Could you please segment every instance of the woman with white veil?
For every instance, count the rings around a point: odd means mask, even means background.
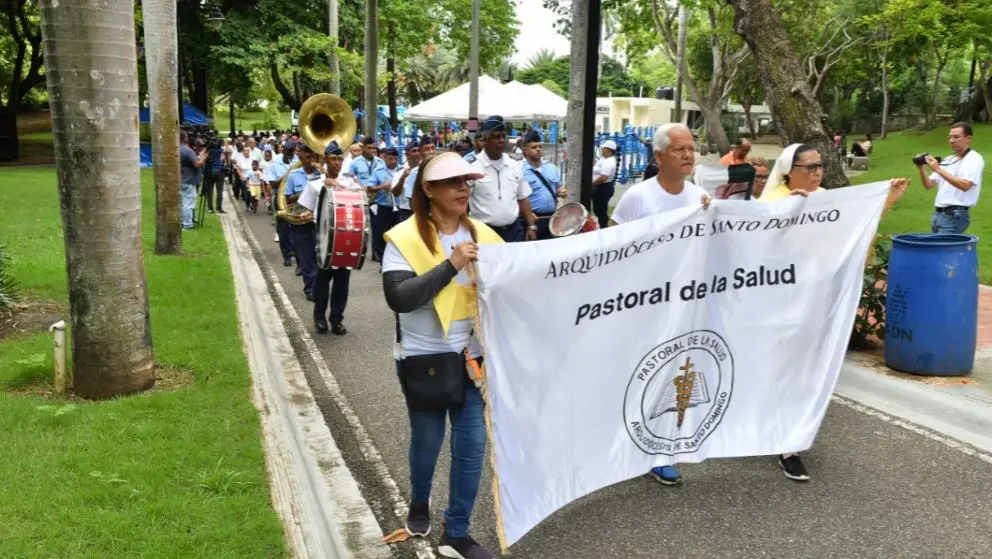
[[[767,183],[759,200],[765,202],[780,200],[796,194],[805,197],[812,193],[824,190],[821,185],[825,169],[822,157],[816,149],[808,145],[796,143],[789,145],[777,159],[771,172]],[[779,456],[779,463],[788,479],[803,482],[810,479],[799,453],[788,453]],[[911,180],[904,178],[890,179],[890,191],[883,211],[887,211],[902,197]]]

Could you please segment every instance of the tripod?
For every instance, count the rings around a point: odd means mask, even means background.
[[[201,184],[199,188],[198,202],[195,214],[194,226],[198,229],[201,228],[205,220],[207,203],[206,196],[207,193],[202,184]]]

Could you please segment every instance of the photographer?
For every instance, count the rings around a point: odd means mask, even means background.
[[[969,123],[957,122],[951,126],[949,134],[949,143],[955,155],[941,161],[929,154],[922,154],[912,159],[917,166],[923,183],[928,190],[936,186],[938,190],[931,224],[933,233],[949,233],[960,234],[966,231],[970,223],[970,210],[978,201],[984,167],[984,161],[981,155],[970,149],[973,133]],[[928,165],[933,172],[929,175],[925,172],[924,165]]]
[[[180,177],[181,187],[180,191],[181,201],[181,222],[183,230],[191,230],[194,224],[193,222],[197,188],[201,180],[201,169],[205,164],[208,154],[206,150],[202,150],[198,155],[190,145],[188,133],[184,130],[180,134]]]
[[[213,198],[215,192],[216,200],[216,209],[217,213],[226,213],[223,209],[224,169],[224,150],[219,139],[212,138],[207,141],[207,150],[208,155],[205,175],[203,187],[201,194],[205,199],[209,213],[215,213],[215,207]]]

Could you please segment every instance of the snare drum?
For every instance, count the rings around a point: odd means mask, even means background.
[[[370,221],[364,190],[336,190],[324,188],[319,195],[317,217],[317,264],[319,269],[360,269],[364,263],[370,236]]]
[[[572,202],[563,205],[554,212],[550,219],[549,228],[550,233],[556,237],[561,237],[598,230],[599,227],[595,217],[590,215],[587,209],[579,203]]]

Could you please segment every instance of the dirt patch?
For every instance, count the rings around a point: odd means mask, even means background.
[[[28,300],[16,305],[13,314],[0,314],[0,342],[20,337],[47,331],[50,326],[60,320],[68,320],[68,312],[64,305],[51,301],[38,301]]]
[[[863,367],[871,370],[877,373],[896,378],[912,381],[931,386],[940,387],[964,385],[976,385],[981,384],[971,376],[927,376],[903,373],[887,367],[885,363],[884,349],[880,343],[873,348],[857,351],[848,352],[848,359]]]
[[[71,402],[88,402],[71,391],[62,397],[57,396],[54,390],[53,380],[54,370],[41,371],[26,374],[23,383],[15,381],[14,386],[8,388],[7,392],[12,395]],[[193,383],[194,376],[192,371],[169,366],[156,364],[155,369],[156,382],[154,388],[144,393],[169,392],[181,390],[190,387]]]

